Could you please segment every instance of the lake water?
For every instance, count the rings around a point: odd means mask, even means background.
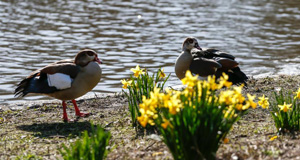
[[[300,0],[253,0],[249,1],[239,0],[191,0],[187,1],[177,0],[149,0],[145,1],[133,0],[116,1],[108,0],[19,0],[0,0],[0,103],[7,103],[26,100],[51,99],[43,96],[30,96],[23,98],[14,99],[13,92],[17,84],[31,72],[50,63],[67,58],[73,58],[79,50],[87,48],[94,49],[104,63],[101,66],[103,70],[103,78],[90,94],[94,92],[101,93],[120,92],[121,86],[120,79],[128,78],[131,73],[130,69],[139,64],[142,68],[146,68],[150,71],[156,71],[159,67],[163,67],[167,73],[172,73],[168,85],[181,84],[174,72],[174,63],[181,50],[181,44],[188,35],[198,38],[201,47],[214,47],[228,52],[236,56],[241,68],[247,75],[257,77],[262,76],[284,74],[299,74],[300,66]]]

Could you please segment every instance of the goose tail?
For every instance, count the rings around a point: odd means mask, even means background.
[[[222,71],[225,73],[229,76],[229,77],[228,81],[232,82],[234,84],[245,84],[243,85],[247,86],[247,82],[248,78],[245,73],[241,71],[239,67],[235,67],[235,68],[225,71]],[[219,72],[217,75],[219,75],[216,77],[220,77],[222,74],[222,72]]]
[[[47,76],[46,74],[34,73],[20,82],[14,92],[15,97],[23,97],[27,95],[29,93],[45,93],[43,94],[52,93],[58,90],[55,87],[51,87],[48,85]]]

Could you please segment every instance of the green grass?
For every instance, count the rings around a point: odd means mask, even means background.
[[[109,141],[111,136],[109,132],[104,131],[104,129],[99,126],[98,125],[95,129],[93,125],[92,124],[92,129],[90,133],[87,132],[89,131],[84,131],[81,137],[68,147],[65,145],[63,145],[63,149],[60,149],[60,153],[61,153],[64,160],[100,160],[104,158],[107,155],[106,146],[108,146]]]

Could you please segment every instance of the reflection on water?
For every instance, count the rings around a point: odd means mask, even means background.
[[[169,84],[180,84],[174,73],[174,63],[181,49],[181,44],[185,37],[194,36],[198,38],[202,47],[213,47],[227,51],[236,56],[241,65],[242,70],[248,75],[259,76],[278,74],[298,74],[300,67],[299,63],[300,41],[300,1],[290,0],[254,0],[250,1],[234,0],[216,0],[188,1],[166,0],[162,1],[152,0],[147,1],[129,0],[120,1],[76,0],[0,0],[0,68],[0,102],[17,101],[12,94],[16,84],[34,70],[61,59],[72,58],[81,49],[88,48],[96,50],[104,63],[102,67],[104,73],[103,78],[94,91],[104,93],[121,91],[120,79],[129,78],[130,70],[138,64],[142,67],[152,71],[160,67],[164,68],[167,73],[172,73]],[[46,99],[42,96],[30,96],[23,99]]]

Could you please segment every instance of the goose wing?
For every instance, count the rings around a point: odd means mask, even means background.
[[[68,60],[62,60],[64,61],[60,61],[50,64],[43,68],[37,70],[33,72],[28,76],[20,82],[15,90],[15,96],[22,96],[22,97],[28,94],[29,93],[52,93],[59,90],[57,87],[49,85],[49,81],[48,77],[49,75],[53,75],[57,73],[61,73],[64,77],[69,77],[73,79],[77,76],[80,70],[80,67]]]

